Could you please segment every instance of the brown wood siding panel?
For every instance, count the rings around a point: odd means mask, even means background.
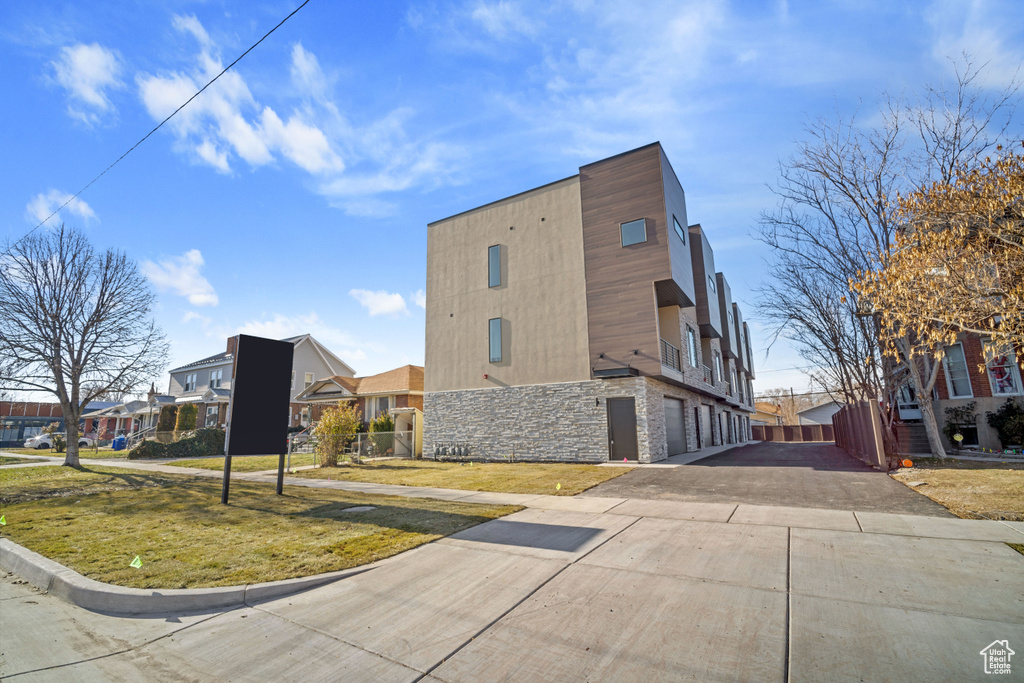
[[[591,367],[615,367],[630,362],[634,348],[640,352],[631,365],[645,374],[660,374],[661,367],[654,281],[672,277],[667,243],[670,227],[666,222],[660,146],[654,145],[586,166],[580,169],[584,249]],[[647,242],[627,247],[621,247],[620,223],[639,218],[647,218]],[[603,352],[608,360],[597,358]]]

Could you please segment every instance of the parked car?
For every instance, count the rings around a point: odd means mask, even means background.
[[[51,449],[53,446],[53,436],[59,436],[66,439],[65,433],[60,433],[53,435],[46,433],[40,433],[26,440],[24,444],[24,448],[45,449]],[[80,435],[78,444],[80,448],[92,447],[95,443],[95,439],[87,435]]]

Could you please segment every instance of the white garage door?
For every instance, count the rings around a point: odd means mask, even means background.
[[[686,452],[686,442],[683,401],[665,397],[664,402],[666,431],[668,454],[670,456]]]

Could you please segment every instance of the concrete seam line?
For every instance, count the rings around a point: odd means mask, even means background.
[[[791,679],[792,637],[792,613],[793,609],[792,604],[793,600],[792,585],[792,529],[790,526],[787,530],[787,556],[786,567],[787,579],[785,649],[784,667],[783,678],[788,683]]]
[[[863,527],[856,512],[857,511],[852,511],[854,518],[857,523],[859,531],[863,533],[864,531]]]
[[[1015,527],[1014,527],[1002,520],[995,520],[1007,527],[1024,536],[1024,531],[1020,530]]]
[[[424,673],[409,665],[363,646],[332,633],[317,628],[308,624],[297,621],[268,609],[255,605],[247,607],[282,620],[349,646],[368,653],[412,671],[423,674]],[[421,680],[421,676],[415,680]]]
[[[104,654],[93,657],[71,662],[44,667],[32,670],[19,672],[15,674],[5,675],[5,679],[11,679],[25,675],[42,672],[56,670],[85,663],[91,662],[125,654],[133,651],[133,647],[123,650]]]
[[[862,606],[901,610],[907,612],[913,612],[981,621],[1002,625],[1024,625],[1024,620],[1012,622],[1001,619],[944,611],[917,606],[895,605],[891,602],[872,602],[812,593],[808,592],[794,591],[794,596],[845,603]]]
[[[414,683],[421,681],[449,659],[455,655],[521,605],[567,569],[598,549],[640,521],[644,517],[639,517],[599,544],[579,557],[568,563],[532,590],[508,609],[501,614],[432,666],[418,678]]]
[[[739,504],[736,504],[733,510],[730,514],[725,523],[729,524],[731,520],[735,514],[738,510]]]

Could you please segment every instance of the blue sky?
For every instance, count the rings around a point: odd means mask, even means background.
[[[793,2],[597,2],[339,3],[313,0],[220,80],[65,209],[57,219],[84,229],[98,247],[117,246],[139,261],[159,294],[158,320],[172,344],[171,366],[221,351],[227,336],[239,332],[275,337],[311,332],[364,376],[423,359],[426,223],[576,173],[580,165],[660,139],[687,193],[689,221],[702,223],[756,338],[757,391],[776,386],[804,388],[803,361],[783,343],[767,354],[752,300],[764,273],[761,246],[749,237],[760,212],[776,203],[767,188],[810,119],[860,111],[869,122],[882,91],[909,92],[952,79],[949,58],[970,50],[991,85],[1006,83],[1024,59],[1024,16],[1018,0],[903,2],[852,0]],[[0,17],[4,103],[0,108],[0,231],[18,238],[101,171],[301,2],[180,1],[157,3],[2,3]]]

